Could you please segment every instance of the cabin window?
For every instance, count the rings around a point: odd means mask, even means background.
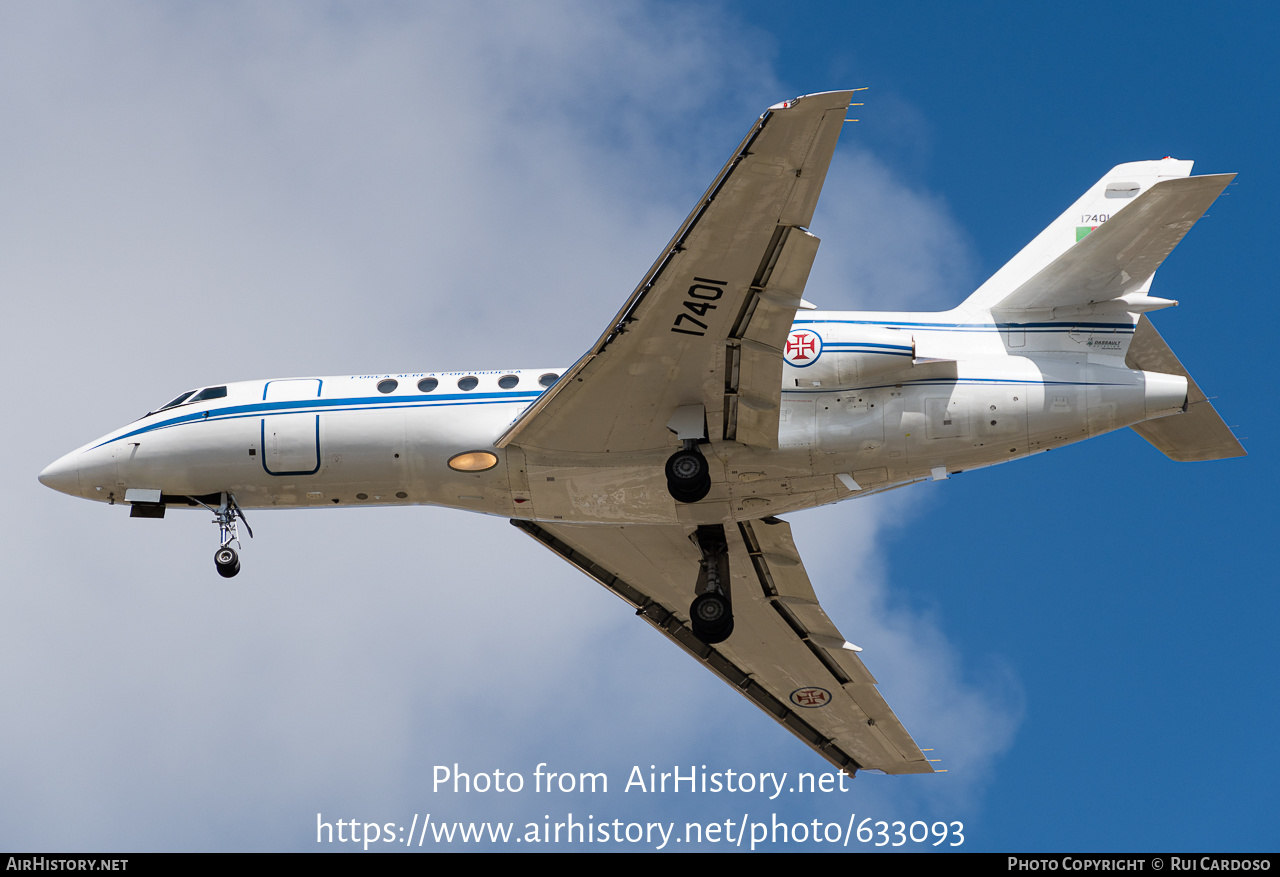
[[[387,379],[380,381],[377,385],[377,389],[380,393],[387,394],[391,393],[396,390],[398,386],[398,382],[393,379]]]
[[[468,376],[460,379],[457,384],[458,388],[465,391],[469,391],[475,388],[479,382],[477,377],[473,376]]]
[[[498,382],[499,387],[503,389],[511,389],[517,386],[519,379],[516,375],[507,375],[500,378]]]
[[[214,399],[224,398],[228,395],[226,386],[220,386],[218,387],[210,387],[202,390],[188,400],[191,403],[206,401]]]
[[[438,380],[434,378],[424,378],[418,382],[417,387],[420,391],[425,393],[434,391],[438,386]]]
[[[547,373],[540,376],[539,383],[544,388],[549,387],[555,383],[558,379],[559,375],[552,373]]]

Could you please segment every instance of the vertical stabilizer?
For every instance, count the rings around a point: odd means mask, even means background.
[[[1189,176],[1194,162],[1166,159],[1132,162],[1116,166],[1082,195],[1078,200],[991,277],[957,309],[973,319],[989,319],[989,313],[1072,247],[1157,183]]]

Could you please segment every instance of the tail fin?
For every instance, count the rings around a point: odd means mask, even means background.
[[[1244,456],[1246,452],[1204,394],[1148,319],[1143,315],[1139,321],[1125,359],[1126,365],[1133,369],[1186,376],[1188,383],[1187,405],[1184,413],[1144,422],[1131,427],[1140,435],[1173,460],[1181,462],[1202,461]]]
[[[1093,186],[1066,211],[978,289],[958,308],[976,318],[985,318],[993,308],[1008,312],[1082,306],[1095,313],[1096,304],[1125,297],[1128,307],[1111,308],[1116,311],[1138,312],[1172,304],[1144,296],[1152,273],[1235,175],[1188,178],[1193,162],[1167,159],[1119,164]]]

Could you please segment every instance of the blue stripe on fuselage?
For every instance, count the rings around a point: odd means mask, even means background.
[[[868,320],[823,319],[797,319],[792,325],[815,325],[824,324],[863,325],[887,329],[905,328],[940,331],[993,332],[1017,329],[1039,332],[1077,332],[1082,330],[1099,329],[1111,330],[1123,334],[1133,334],[1136,325],[1124,322],[1068,321],[1014,323],[1010,322],[990,323],[963,323],[885,322]]]
[[[148,424],[98,444],[94,448],[150,432],[196,422],[266,416],[309,411],[325,412],[385,410],[461,405],[530,402],[545,391],[517,391],[501,393],[446,394],[435,396],[406,398],[402,401],[380,396],[371,397],[323,398],[253,403],[191,412],[155,423]]]

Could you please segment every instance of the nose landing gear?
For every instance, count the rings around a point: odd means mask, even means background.
[[[213,557],[218,574],[225,578],[232,578],[240,572],[240,563],[237,550],[231,547],[233,543],[238,547],[240,546],[237,527],[237,518],[244,524],[250,538],[254,537],[252,530],[232,493],[221,493],[222,501],[217,508],[201,503],[216,515],[213,522],[219,524],[220,536],[220,546]]]

